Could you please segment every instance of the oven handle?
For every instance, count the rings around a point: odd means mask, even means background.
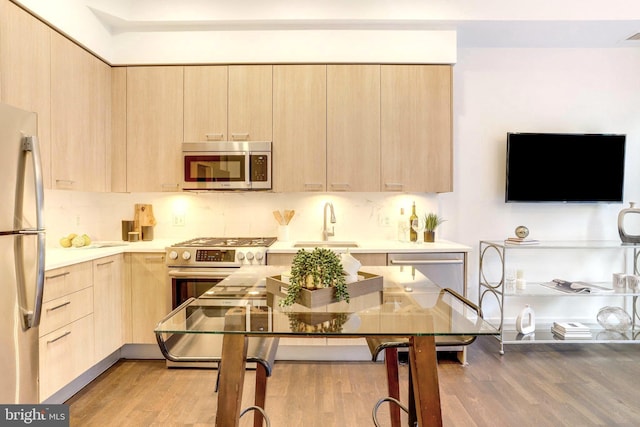
[[[182,269],[175,269],[173,270],[169,270],[168,273],[169,277],[176,278],[189,278],[194,279],[198,278],[219,279],[225,279],[232,273],[228,270],[224,271],[217,270],[193,269],[186,270]]]

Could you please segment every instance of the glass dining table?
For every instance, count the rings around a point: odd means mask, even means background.
[[[498,330],[483,319],[476,306],[459,294],[439,287],[413,268],[405,266],[361,267],[369,279],[373,278],[381,282],[372,292],[358,290],[348,303],[344,301],[325,304],[311,308],[297,303],[288,307],[280,307],[284,289],[280,288],[274,292],[267,292],[264,307],[254,307],[250,305],[233,307],[226,310],[212,309],[211,302],[199,298],[191,300],[175,310],[158,324],[155,331],[159,342],[186,335],[211,334],[222,336],[222,350],[220,364],[216,427],[237,427],[242,410],[241,405],[249,337],[360,338],[406,338],[409,357],[410,379],[410,420],[415,418],[420,426],[441,426],[442,422],[437,367],[436,343],[437,339],[472,339],[478,336],[499,334]],[[255,280],[255,289],[265,291],[267,277],[280,279],[279,274],[288,268],[280,266],[242,267],[238,271],[244,280]],[[367,279],[369,286],[374,282]],[[228,279],[233,280],[234,273]]]

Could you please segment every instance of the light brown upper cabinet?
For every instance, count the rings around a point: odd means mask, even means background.
[[[452,191],[452,67],[447,65],[381,65],[381,155],[382,191],[429,192],[445,192]]]
[[[52,188],[57,189],[66,189],[103,192],[110,190],[110,175],[107,175],[107,149],[110,139],[111,71],[109,66],[60,34],[51,32],[51,108]]]
[[[0,4],[0,101],[28,111],[33,111],[37,113],[37,122],[45,188],[51,188],[51,115],[50,78],[51,68],[50,45],[51,29],[12,3],[2,0]]]
[[[326,179],[326,65],[273,65],[273,187],[274,191],[283,192],[324,191]]]
[[[237,66],[184,66],[184,142],[224,141],[241,140],[272,141],[272,65],[239,65]]]
[[[227,124],[228,134],[228,140],[272,141],[272,65],[236,65],[228,67],[228,120]]]
[[[227,106],[228,84],[228,66],[185,66],[184,71],[184,142],[224,141],[230,139],[227,133]]]
[[[179,191],[181,187],[182,178],[181,147],[183,135],[183,66],[152,66],[148,67],[127,67],[126,100],[127,168],[127,191],[134,192]]]
[[[380,191],[380,65],[327,65],[327,191]]]

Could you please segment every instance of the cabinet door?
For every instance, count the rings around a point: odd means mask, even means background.
[[[123,255],[117,255],[93,261],[94,281],[93,295],[95,343],[95,361],[100,361],[122,346],[124,330],[123,320],[124,316],[123,309]]]
[[[184,66],[184,142],[191,142],[222,141],[229,139],[227,135],[227,103],[228,81],[228,66]]]
[[[183,136],[183,66],[154,66],[152,67],[128,67],[127,72],[127,191],[134,192],[175,191],[180,190],[182,179],[181,147]]]
[[[236,140],[272,141],[272,65],[240,65],[238,66],[229,66],[228,97],[228,140]]]
[[[325,191],[326,172],[326,65],[275,65],[273,69],[273,187],[276,192]]]
[[[131,255],[131,320],[132,342],[138,344],[153,344],[157,342],[153,331],[158,322],[171,311],[171,297],[170,286],[166,272],[164,254],[152,253],[137,253]]]
[[[37,122],[42,161],[44,182],[45,188],[51,188],[51,97],[50,76],[51,70],[50,47],[50,37],[51,30],[43,23],[8,1],[1,1],[0,6],[0,98],[3,102],[28,111],[33,111],[37,113]]]
[[[364,192],[380,190],[380,65],[327,65],[327,191],[357,191]]]
[[[382,65],[381,71],[381,139],[382,191],[432,192],[445,192],[452,191],[452,112],[451,89],[451,65]]]
[[[110,67],[58,33],[52,32],[51,43],[51,129],[52,151],[52,186],[56,189],[70,189],[84,191],[107,191],[107,185],[107,140],[110,134]]]
[[[127,141],[126,116],[126,81],[127,71],[126,67],[112,67],[111,72],[111,133],[110,158],[111,168],[109,172],[112,192],[126,192]]]
[[[39,379],[40,401],[45,400],[91,367],[94,361],[94,342],[93,315],[90,314],[39,338]]]

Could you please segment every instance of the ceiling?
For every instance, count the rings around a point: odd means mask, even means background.
[[[310,29],[315,30],[456,30],[458,48],[473,47],[627,47],[640,46],[640,40],[626,40],[640,32],[640,3],[636,0],[564,0],[560,2],[549,0],[528,1],[520,0],[485,0],[481,2],[465,0],[314,0],[102,0],[75,0],[90,8],[111,34],[139,32],[286,30]]]

